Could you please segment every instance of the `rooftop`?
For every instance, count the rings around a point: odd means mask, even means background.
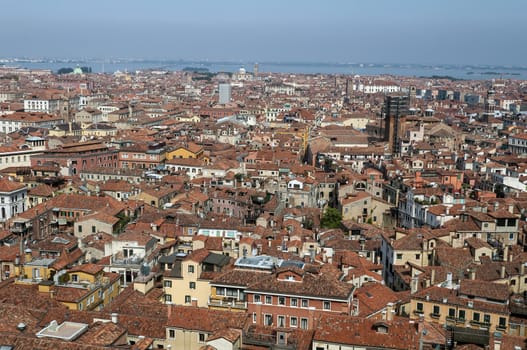
[[[37,337],[46,337],[55,338],[67,341],[72,341],[78,337],[85,332],[88,328],[88,324],[73,322],[66,321],[59,325],[56,320],[52,320],[49,325],[37,333]]]

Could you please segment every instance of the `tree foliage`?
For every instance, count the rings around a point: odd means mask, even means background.
[[[324,228],[336,228],[340,227],[342,219],[342,215],[338,209],[330,207],[327,207],[322,217],[321,222],[321,226]]]

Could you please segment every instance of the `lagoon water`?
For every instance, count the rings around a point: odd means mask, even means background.
[[[301,63],[261,62],[259,66],[259,71],[264,77],[266,72],[315,74],[319,73],[330,74],[363,75],[388,75],[414,77],[448,76],[458,79],[474,80],[509,79],[527,80],[527,67],[484,66],[478,65],[438,65],[404,64],[332,63]],[[118,71],[134,72],[140,70],[165,70],[174,71],[181,70],[187,67],[206,69],[211,72],[234,72],[244,67],[248,72],[252,71],[254,62],[223,62],[156,60],[79,60],[61,61],[47,60],[27,61],[10,61],[5,63],[6,66],[14,66],[35,69],[50,69],[55,72],[62,67],[90,66],[94,73],[112,73]]]

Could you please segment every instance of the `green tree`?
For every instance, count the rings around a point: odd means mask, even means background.
[[[321,226],[324,228],[339,228],[342,220],[342,215],[338,209],[330,207],[327,207],[325,211],[321,220]]]

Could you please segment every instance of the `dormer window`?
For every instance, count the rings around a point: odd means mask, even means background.
[[[387,324],[383,322],[378,322],[374,324],[373,327],[377,333],[387,334],[388,332],[388,328],[389,328],[388,324]]]

